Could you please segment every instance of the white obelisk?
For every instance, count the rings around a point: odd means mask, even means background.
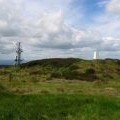
[[[97,50],[95,51],[94,52],[93,59],[95,60],[99,59],[99,54]]]

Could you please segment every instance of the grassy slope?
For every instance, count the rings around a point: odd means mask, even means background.
[[[20,74],[24,76],[25,77],[35,77],[37,80],[37,76],[40,78],[51,79],[57,78],[64,79],[72,80],[72,79],[89,81],[100,80],[111,80],[118,78],[116,79],[120,79],[120,60],[113,59],[99,60],[86,60],[71,58],[63,59],[58,58],[54,59],[48,59],[33,61],[27,63],[22,65],[20,69],[18,68],[11,67],[7,69],[8,68],[4,69],[4,68],[0,70],[0,76],[3,75],[5,75],[11,73],[16,75]]]
[[[7,91],[17,92],[22,93],[77,93],[98,94],[104,94],[115,95],[119,95],[120,89],[120,60],[110,60],[112,59],[94,61],[78,59],[69,58],[67,59],[49,59],[34,61],[27,63],[22,65],[21,68],[15,68],[13,67],[0,69],[0,79],[1,89],[7,89]]]
[[[120,60],[110,60],[112,59],[104,60],[92,61],[77,59],[51,59],[49,60],[33,61],[23,65],[19,68],[15,68],[13,67],[0,69],[0,120],[110,120],[108,119],[115,120],[119,120],[120,116],[120,67],[119,69],[120,64]],[[12,92],[11,94],[8,92]]]
[[[44,75],[44,74],[49,76],[49,79],[56,78],[72,79],[83,80],[89,81],[93,81],[97,79],[103,80],[108,79],[113,79],[117,77],[120,78],[120,60],[113,59],[99,60],[86,60],[70,58],[66,58],[68,59],[48,59],[37,61],[33,61],[23,65],[24,68],[25,66],[27,71],[28,69],[28,73],[32,75],[36,74],[37,75]]]

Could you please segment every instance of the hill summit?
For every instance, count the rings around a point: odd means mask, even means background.
[[[91,81],[100,80],[109,80],[113,79],[120,78],[120,60],[116,59],[112,59],[98,60],[85,60],[77,58],[55,58],[51,59],[47,59],[31,61],[27,63],[22,64],[21,66],[22,70],[28,71],[30,75],[34,75],[47,76],[47,79],[54,79],[58,78],[61,79],[65,79],[74,80],[72,79],[81,80]]]

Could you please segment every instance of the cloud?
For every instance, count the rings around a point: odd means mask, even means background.
[[[82,51],[91,51],[95,49],[104,50],[118,50],[119,46],[118,38],[116,36],[112,36],[112,34],[118,32],[118,36],[119,35],[119,31],[118,31],[120,26],[118,20],[119,16],[115,16],[114,18],[110,19],[109,11],[108,7],[113,3],[109,2],[105,3],[101,3],[101,4],[105,4],[106,8],[106,10],[103,15],[99,16],[96,17],[92,26],[92,27],[87,28],[83,29],[79,28],[79,29],[71,26],[70,23],[75,22],[75,18],[80,14],[79,21],[83,13],[78,10],[75,9],[71,10],[71,3],[75,2],[72,0],[62,0],[58,1],[54,0],[50,1],[46,0],[12,0],[11,2],[7,2],[10,0],[0,0],[0,9],[1,7],[0,16],[0,51],[13,51],[15,47],[14,46],[13,42],[21,41],[25,52],[24,55],[26,58],[31,57],[36,59],[40,57],[44,59],[44,56],[49,56],[60,57],[71,56],[76,57],[80,55],[79,52]],[[37,52],[35,51],[39,51],[40,49],[41,55]],[[85,54],[89,56],[91,54],[89,53]],[[74,24],[76,24],[79,26],[78,22]],[[111,36],[111,41],[107,38],[110,38]],[[112,42],[116,40],[118,41],[116,42]],[[114,24],[113,20],[115,20]],[[67,14],[70,13],[70,15]]]
[[[0,31],[1,37],[6,37],[7,40],[9,36],[10,37],[13,39],[13,42],[16,38],[16,40],[20,39],[26,46],[31,46],[31,48],[37,47],[38,48],[44,48],[63,49],[69,49],[79,47],[83,47],[82,45],[88,44],[88,42],[86,42],[86,40],[93,39],[91,40],[96,39],[92,36],[92,32],[82,31],[84,30],[78,30],[74,28],[73,28],[65,23],[64,13],[59,9],[55,11],[48,12],[47,10],[43,12],[40,11],[38,15],[34,19],[34,15],[28,15],[27,12],[30,8],[28,7],[26,7],[26,2],[23,2],[23,0],[21,0],[18,2],[15,0],[13,0],[11,4],[9,4],[8,5],[7,0],[6,0],[0,5],[3,6],[3,5],[8,6],[0,12],[2,14],[4,13],[3,17],[1,21],[1,27]],[[69,2],[67,1],[61,1],[61,6],[64,2],[66,4]],[[23,10],[22,10],[25,5],[24,13]],[[14,3],[14,8],[12,8],[12,6]],[[43,0],[42,3],[43,4],[44,4]],[[55,2],[57,1],[52,1]],[[5,17],[6,19],[3,18]],[[7,44],[6,42],[5,45]],[[90,45],[85,45],[88,46]]]
[[[120,13],[120,0],[110,0],[110,1],[107,5],[107,9],[109,12]]]
[[[109,2],[109,0],[100,0],[102,1],[98,1],[97,5],[100,7],[102,7],[106,6]]]
[[[119,40],[120,36],[120,23],[119,18],[120,20],[119,7],[119,3],[120,1],[118,0],[106,0],[108,1],[104,1],[102,2],[106,2],[104,6],[104,9],[102,13],[94,18],[94,23],[92,24],[90,24],[90,28],[95,31],[97,31],[101,33],[102,37],[111,37],[113,38],[112,41],[116,42],[116,38],[118,38]],[[107,41],[107,40],[108,39],[104,40]],[[117,42],[119,42],[118,40]]]

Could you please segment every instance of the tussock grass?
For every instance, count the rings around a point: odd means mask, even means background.
[[[19,67],[10,66],[6,68],[2,67],[0,70],[0,120],[110,120],[108,119],[115,120],[119,120],[120,116],[120,60],[114,60],[110,59],[102,60],[85,60],[79,59],[69,58],[67,59],[49,59],[34,61],[24,64]]]
[[[1,100],[0,105],[0,120],[47,120],[110,120],[108,119],[115,120],[119,120],[120,116],[120,99],[112,97],[98,96],[94,96],[78,94],[69,94],[71,95],[65,94],[57,95],[53,94],[35,95],[15,95],[11,94],[1,93],[0,96]]]
[[[84,60],[76,58],[68,58],[64,59],[60,58],[55,58],[57,59],[48,59],[33,61],[27,63],[22,65],[21,67],[24,69],[22,69],[23,71],[26,70],[31,75],[45,75],[49,76],[49,79],[60,78],[69,79],[73,80],[73,79],[89,81],[94,81],[99,79],[100,80],[111,80],[116,79],[116,75],[120,80],[120,60],[114,59],[96,60]]]
[[[0,71],[0,84],[4,86],[8,90],[13,92],[24,93],[41,93],[41,91],[46,91],[49,93],[77,93],[81,92],[89,94],[103,94],[118,95],[119,97],[120,87],[120,60],[113,59],[99,60],[86,60],[71,58],[64,59],[60,59],[56,58],[58,59],[49,59],[33,61],[23,64],[19,67],[15,67],[13,66],[5,68],[1,68]],[[106,89],[109,88],[111,89]]]

